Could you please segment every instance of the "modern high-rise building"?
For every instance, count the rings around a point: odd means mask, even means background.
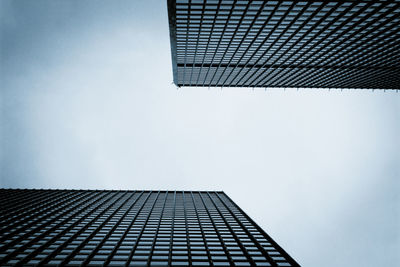
[[[115,191],[85,190],[42,190],[0,189],[0,266],[29,265],[47,265],[138,266],[299,266],[296,262],[253,221],[223,192],[189,191]]]
[[[173,81],[177,86],[234,87],[352,88],[371,89],[400,89],[400,0],[323,0],[319,1],[309,0],[276,0],[272,1],[248,0],[168,0],[169,21],[173,70]]]

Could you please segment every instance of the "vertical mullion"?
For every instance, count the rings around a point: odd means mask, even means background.
[[[29,231],[24,233],[23,235],[19,236],[8,243],[3,247],[1,248],[5,250],[25,239],[33,232],[37,232],[45,226],[53,222],[66,214],[71,210],[76,207],[78,207],[80,203],[77,203],[70,207],[69,207],[56,217],[49,221],[45,224],[37,225],[33,222],[27,224],[17,229],[6,236],[3,236],[0,240],[0,242],[2,242],[9,238],[11,235],[15,235],[22,232],[23,230],[28,229],[29,229]],[[78,201],[89,195],[88,192],[82,192],[77,200]],[[65,208],[66,207],[62,206],[61,207],[54,211],[51,213],[55,213]],[[39,214],[44,216],[40,218],[44,218],[47,217],[47,214],[44,214],[44,211],[40,211]],[[30,228],[31,226],[35,226],[34,228]]]
[[[246,7],[243,12],[243,16],[242,16],[237,24],[233,35],[231,41],[228,45],[224,50],[222,59],[220,60],[216,69],[211,79],[210,78],[210,83],[214,80],[215,76],[220,68],[225,56],[228,51],[232,41],[235,37],[242,22],[246,14],[247,13],[251,3],[251,1],[248,1],[246,5]],[[236,3],[236,0],[235,2],[232,6],[231,10],[225,25],[224,32],[226,31],[227,25],[228,25]],[[222,35],[218,45],[220,44],[223,39],[222,36],[224,35]],[[218,86],[218,79],[215,85]],[[210,64],[214,64],[213,62]],[[249,28],[250,30],[250,25]]]
[[[374,60],[376,56],[380,61],[382,56],[381,54],[379,54],[382,49],[385,53],[391,50],[386,49],[385,45],[392,42],[392,41],[396,41],[396,36],[393,36],[387,37],[385,33],[380,39],[385,40],[385,42],[381,44],[379,48],[374,51],[375,54],[370,57]],[[306,81],[311,83],[315,80],[324,75],[329,74],[330,70],[329,68],[326,68],[326,70],[321,72],[317,75],[313,75],[313,77],[311,78]],[[340,75],[345,74],[347,74],[351,73],[351,69],[347,68],[344,65],[343,70],[342,70],[337,73],[333,75],[328,75],[330,76],[328,77],[333,79]],[[298,76],[291,82],[295,82],[300,83],[306,80],[308,76]],[[362,59],[368,55],[364,55],[364,56],[359,57],[353,64],[362,60],[364,60]],[[361,51],[352,56],[353,57],[360,55],[358,53],[366,54],[365,53],[367,52],[363,51]],[[308,69],[308,71],[304,73],[307,74],[312,71],[312,69]],[[381,33],[378,33],[371,37],[372,38],[380,34]],[[367,51],[369,51],[373,48],[368,48]],[[287,78],[286,79],[281,82],[286,82]],[[377,71],[376,68],[370,68],[373,69]],[[370,76],[370,80],[373,80]],[[339,86],[334,86],[337,87],[341,87]],[[371,59],[367,60],[370,61]]]
[[[191,251],[189,235],[189,229],[187,219],[187,215],[186,208],[184,191],[182,191],[182,198],[184,214],[185,221],[186,239],[187,246],[188,258],[189,266],[192,266]]]
[[[204,61],[208,53],[209,49],[210,41],[212,38],[213,31],[216,24],[217,19],[219,11],[220,11],[220,7],[222,0],[219,0],[218,3],[217,7],[215,11],[215,15],[210,29],[210,33],[208,37],[208,41],[206,47],[203,57],[201,61],[201,65],[199,70],[199,74],[196,81],[195,85],[199,85],[199,79],[204,65]],[[205,13],[206,5],[203,6],[202,14],[204,14]],[[205,80],[207,75],[205,75],[204,78]],[[204,82],[203,83],[204,85]]]
[[[207,0],[203,0],[202,5],[202,10],[199,27],[198,30],[198,35],[196,39],[195,53],[194,56],[191,69],[190,75],[190,79],[189,84],[192,85],[196,85],[192,83],[192,78],[194,70],[194,68],[196,61],[197,54],[199,41],[200,39],[202,27],[204,14],[205,7],[206,3],[204,2]]]
[[[254,15],[253,19],[250,25],[245,34],[240,41],[236,49],[230,58],[223,71],[216,83],[217,84],[219,83],[225,72],[231,65],[233,59],[238,51],[241,47],[244,41],[248,36],[252,28],[262,12],[264,8],[268,1],[264,1],[264,2],[260,7],[256,15]],[[241,57],[238,61],[236,65],[239,64],[241,60],[256,40],[259,35],[263,30],[263,27],[260,27],[259,31],[257,33],[254,37],[253,39],[247,47],[247,48],[243,53]],[[225,83],[225,82],[229,77],[232,73],[235,68],[233,68],[227,77],[222,84],[223,87]],[[226,51],[228,51],[231,44],[232,43],[230,43]],[[251,1],[249,1],[249,4],[251,4]],[[244,18],[245,14],[243,14]]]
[[[340,1],[339,1],[335,3],[335,4],[325,15],[308,29],[303,35],[304,38],[314,31],[314,29],[324,21],[336,10],[340,7]],[[255,73],[251,75],[243,82],[242,81],[242,85],[245,85],[251,78],[254,82],[255,81],[260,78],[260,76],[264,73],[261,73],[257,75],[253,78],[253,77],[256,73],[255,71]],[[297,50],[297,51],[301,51],[307,45],[311,42],[311,37],[310,39],[303,43]],[[256,64],[262,59],[263,59],[267,52],[271,50],[268,49],[267,50],[263,52],[263,53],[256,62],[255,64]],[[297,56],[297,53],[293,53],[293,54],[287,57],[280,65],[284,64],[296,54]],[[300,40],[300,37],[296,42],[292,44],[289,50],[296,46]],[[348,7],[346,11],[340,14],[342,15],[349,10],[354,6],[357,4],[353,2],[353,5]],[[317,15],[320,10],[321,9],[317,9],[310,17],[312,18],[316,15]],[[312,20],[305,20],[303,23],[301,28],[303,28],[306,24]],[[323,32],[322,28],[313,36],[317,36]],[[341,18],[341,16],[337,16],[331,23],[333,23]],[[266,60],[261,68],[265,66],[268,61],[269,60]],[[245,76],[245,75],[238,81],[238,85],[241,81]],[[321,6],[324,6],[325,1]],[[265,81],[266,78],[261,79]],[[270,75],[266,76],[269,77]]]
[[[120,224],[126,216],[134,206],[140,197],[142,195],[140,194],[129,207],[116,223],[114,225],[110,231],[106,234],[102,241],[97,244],[95,249],[90,253],[86,259],[82,264],[87,265],[90,261],[93,258],[100,248],[104,243],[111,235]],[[132,192],[130,196],[110,215],[108,216],[106,220],[105,220],[96,228],[87,239],[87,240],[91,240],[104,226],[113,216],[129,202],[136,193]],[[91,223],[95,222],[105,211],[104,212],[100,214],[93,219]],[[109,208],[115,205],[117,203],[113,203]],[[129,193],[128,191],[126,194]]]
[[[175,217],[176,201],[176,191],[174,191],[173,196],[173,211],[172,220],[171,231],[170,244],[169,253],[168,266],[171,266],[172,254],[173,246],[174,228]]]
[[[12,209],[15,202],[22,202],[24,203],[32,199],[36,199],[34,198],[38,195],[42,195],[45,196],[47,192],[48,191],[46,191],[42,189],[35,192],[31,194],[27,194],[25,193],[27,189],[0,189],[1,190],[0,199],[3,208],[0,212],[0,214],[6,214],[7,216],[7,210]]]
[[[168,195],[168,190],[167,192],[166,190],[165,195],[162,208],[158,222],[157,229],[154,236],[150,251],[150,254],[147,263],[148,266],[150,266],[151,262],[154,252],[155,245],[157,241],[157,237],[160,229],[161,221],[162,220]]]
[[[138,236],[134,246],[133,247],[128,258],[127,263],[126,261],[126,266],[130,266],[129,265],[132,259],[134,253],[137,247],[141,237],[147,225],[147,223],[149,219],[153,209],[157,201],[160,194],[160,191],[158,191],[154,201],[151,207],[145,222],[142,229],[141,230]],[[153,190],[152,192],[149,194],[153,194]]]
[[[236,86],[238,85],[237,81],[236,84],[231,84],[243,73],[241,72],[245,71],[245,73],[242,77],[246,75],[250,70],[250,68],[246,68],[251,60],[252,60],[254,55],[260,50],[268,39],[268,37],[266,37],[258,46],[253,52],[251,56],[249,57],[245,63],[231,80],[229,86]],[[276,4],[273,9],[269,14],[270,14],[266,19],[264,23],[261,28],[261,30],[257,35],[253,42],[257,40],[258,36],[263,32],[266,26],[270,21],[280,4]],[[231,76],[242,60],[245,54],[253,43],[249,45],[249,46],[238,61],[237,65],[235,65],[228,77],[227,80]],[[262,8],[265,8],[265,4],[264,7]],[[268,2],[267,0],[266,3]]]
[[[70,192],[63,192],[60,196],[52,194],[46,195],[44,200],[38,202],[34,201],[31,205],[25,206],[23,208],[24,212],[21,212],[21,208],[17,209],[17,207],[11,214],[19,213],[17,216],[9,218],[6,220],[1,220],[1,224],[6,226],[0,229],[0,235],[5,232],[12,229],[14,227],[19,224],[18,220],[28,221],[26,220],[34,219],[33,223],[29,223],[29,225],[33,225],[36,221],[40,220],[34,212],[38,211],[43,213],[52,209],[55,205],[59,206],[61,204],[66,202],[74,197],[74,194]],[[0,238],[0,242],[8,237],[5,235]],[[51,197],[50,201],[47,199]],[[61,198],[63,201],[59,202]],[[43,211],[43,206],[45,208]],[[61,208],[57,209],[60,210]],[[23,216],[28,215],[25,217]],[[13,233],[9,234],[10,235]]]
[[[25,211],[29,207],[34,206],[38,203],[42,203],[47,201],[48,195],[48,191],[42,190],[38,190],[31,194],[28,194],[27,197],[22,197],[18,194],[11,194],[4,199],[0,199],[3,208],[0,212],[0,220],[2,220],[0,224],[1,226],[4,222],[4,218],[9,217],[18,212],[22,206]],[[57,194],[56,190],[52,190],[51,194],[53,195]],[[27,203],[32,203],[28,206]]]
[[[185,48],[184,61],[183,78],[183,85],[184,87],[186,82],[185,78],[186,72],[187,56],[187,53],[189,38],[190,19],[191,15],[191,1],[193,0],[189,0],[188,7],[188,12],[186,34]]]
[[[232,4],[232,7],[229,13],[225,24],[221,34],[221,38],[218,41],[218,43],[215,49],[215,51],[210,62],[210,66],[212,65],[214,64],[214,61],[216,53],[217,53],[224,35],[233,11],[234,10],[237,3],[237,0],[234,0]],[[202,86],[204,86],[205,81],[211,68],[212,67],[209,67],[207,70]],[[211,85],[213,78],[218,69],[216,70],[215,70],[214,74],[211,78],[210,81],[210,85]],[[239,26],[240,22],[239,22],[236,27],[235,32],[236,32]],[[232,35],[235,36],[235,35],[236,34]],[[216,15],[217,17],[217,14]]]
[[[352,73],[357,71],[357,69],[345,69],[347,70],[343,70],[339,71],[333,75],[329,75],[331,79],[335,79],[336,77],[335,84],[340,84],[340,82],[345,81],[349,83],[350,84],[352,85],[347,86],[339,86],[342,87],[356,87],[357,85],[362,83],[364,79],[364,77],[360,75],[352,75]],[[365,69],[363,73],[365,74],[366,73],[371,80],[375,80],[380,78],[378,77],[385,77],[384,74],[388,71],[384,69]],[[328,82],[322,81],[322,86],[330,87]],[[368,73],[368,71],[373,71],[373,73]],[[355,73],[358,74],[360,73]]]
[[[38,254],[47,247],[52,244],[60,237],[61,237],[70,230],[81,222],[85,217],[82,216],[75,222],[56,235],[54,236],[44,244],[37,248],[27,256],[18,263],[19,264],[24,264]],[[100,207],[104,203],[100,203],[91,210],[89,212],[87,215],[91,214]],[[86,229],[87,227],[90,223],[88,223],[85,227],[81,228],[78,232],[79,233]],[[54,227],[53,228],[54,230],[61,225],[61,223]],[[105,195],[106,194],[100,194],[102,195],[100,199],[104,199]],[[51,259],[49,258],[45,258],[44,262]],[[59,247],[62,247],[65,245],[65,242],[64,244]],[[78,213],[75,213],[74,216],[75,217]],[[112,196],[108,198],[110,199],[114,196]],[[114,203],[119,200],[118,198]],[[66,260],[62,261],[65,263]]]
[[[374,54],[371,55],[365,54],[365,51],[360,51],[346,60],[350,60],[356,57],[352,64],[358,64],[361,60],[362,64],[367,64],[373,69],[375,64],[380,63],[389,64],[389,67],[384,65],[380,67],[385,68],[390,68],[397,69],[400,67],[393,64],[399,64],[400,60],[398,51],[399,47],[398,39],[394,36],[392,34],[389,38],[388,36],[385,41],[378,45],[377,44],[373,46]],[[372,48],[368,48],[369,51]],[[362,55],[359,57],[357,56]]]
[[[374,40],[375,45],[371,45],[365,49],[357,48],[358,51],[353,53],[350,57],[346,58],[342,64],[344,64],[352,59],[356,57],[356,60],[352,62],[351,61],[352,65],[356,64],[366,58],[369,58],[362,64],[366,64],[374,60],[378,57],[379,61],[382,61],[382,55],[378,53],[382,50],[384,50],[384,52],[388,52],[389,49],[384,46],[387,45],[394,41],[396,42],[397,40],[395,35],[391,35],[388,33],[377,32],[376,34],[365,40],[366,44],[369,40]],[[389,18],[386,21],[382,22],[372,29],[365,33],[359,38],[362,38],[371,32],[383,25],[394,19],[394,16]],[[385,13],[384,13],[378,18],[377,18],[369,23],[374,23],[380,20],[384,15],[389,14],[393,10],[389,10]],[[326,67],[333,60],[338,57],[334,57],[324,64]],[[368,55],[368,53],[372,51],[370,50],[374,50],[374,55]],[[338,45],[342,44],[346,40],[342,40]],[[346,47],[355,42],[354,41],[347,44]],[[376,41],[374,38],[380,36]],[[338,52],[343,55],[343,50],[342,52]],[[357,31],[364,30],[362,28]],[[382,44],[378,42],[384,41]],[[396,50],[396,47],[391,48]],[[379,44],[379,47],[374,47],[378,45]],[[327,51],[328,53],[331,49]]]
[[[265,43],[271,36],[275,31],[277,26],[278,27],[281,24],[285,17],[285,16],[290,10],[287,10],[284,15],[282,15],[280,19],[274,29],[271,30],[265,38],[262,44],[260,44],[260,47],[262,47]],[[274,8],[268,20],[267,19],[268,23],[270,20],[278,10],[282,3],[280,0],[279,2]],[[236,82],[236,85],[239,85],[244,77],[252,70],[252,68],[248,68],[244,75]],[[267,48],[254,64],[255,65],[262,59],[263,59],[265,55],[269,50],[269,48]],[[244,86],[248,79],[246,81],[241,84]],[[246,65],[252,58],[252,57],[247,61]],[[293,2],[290,9],[293,8]],[[250,76],[251,77],[256,73]]]
[[[198,194],[206,211],[216,232],[223,247],[226,254],[231,265],[234,265],[232,257],[229,252],[223,239],[216,225],[213,217],[209,210],[209,209],[204,200],[200,191]]]
[[[257,247],[261,252],[263,256],[267,258],[270,263],[276,265],[276,263],[270,256],[263,248],[249,231],[237,217],[232,211],[224,202],[220,201],[235,220],[241,227],[246,233],[249,238],[255,243]],[[208,192],[208,195],[211,200],[216,207],[218,207],[217,203],[214,200],[210,195]],[[215,193],[219,199],[220,199],[218,193]]]
[[[346,50],[343,48],[347,48],[352,45],[359,40],[365,38],[363,37],[368,37],[364,42],[364,43],[368,43],[368,42],[373,40],[377,37],[381,37],[374,41],[377,45],[379,42],[387,40],[387,34],[379,30],[382,26],[395,19],[395,16],[389,17],[387,16],[395,10],[399,8],[400,5],[395,5],[393,7],[367,23],[362,27],[358,28],[353,34],[347,37],[340,40],[340,42],[333,46],[324,53],[328,53],[332,51],[336,47],[341,45],[348,41],[349,41],[342,49],[339,53],[334,56],[331,56],[328,61],[324,63],[324,66],[329,66],[329,63],[341,57]],[[370,46],[366,49],[361,49],[360,47],[355,50],[360,50],[364,53],[368,50],[374,49]],[[368,28],[368,31],[364,32],[360,37],[355,38],[358,33],[360,33]],[[365,21],[370,16],[366,16],[361,19],[361,21],[356,22],[359,23]],[[373,31],[377,31],[377,33],[369,37],[368,34],[375,32]],[[350,58],[358,54],[357,52],[355,55],[351,52]],[[352,28],[349,28],[344,32],[346,33]],[[382,19],[386,19],[384,21],[378,22]],[[345,59],[344,63],[345,62],[350,59]],[[382,5],[381,8],[386,6]],[[338,39],[336,37],[334,41]],[[395,27],[394,25],[391,27]]]
[[[15,256],[20,252],[23,251],[29,246],[57,228],[57,226],[54,226],[47,230],[46,230],[39,235],[32,239],[28,242],[19,247],[12,252],[7,255],[2,259],[0,261],[0,266],[4,261],[4,263],[8,261],[10,259]],[[55,221],[59,218],[67,214],[76,207],[77,207],[81,204],[80,202],[65,211],[61,214],[49,221],[40,225],[35,229],[31,231],[38,232]],[[29,233],[25,233],[24,235],[18,237],[8,244],[5,246],[9,246],[8,247],[17,243],[24,239],[28,234]],[[80,209],[74,214],[69,216],[68,218],[70,218],[77,214],[82,209],[86,208],[86,206]],[[94,196],[92,196],[92,199],[98,196],[98,194]],[[68,221],[64,218],[64,222]]]
[[[293,26],[293,25],[303,14],[311,5],[311,1],[308,1],[306,5],[302,9],[285,29],[273,42],[270,47],[274,47],[274,46],[281,36],[289,29]],[[264,63],[261,67],[262,72],[252,80],[255,81],[263,74],[269,71],[275,64],[277,62],[286,54],[283,53],[279,56],[272,62],[267,66],[268,59],[266,59]],[[302,24],[305,25],[312,20],[315,16],[317,14],[326,6],[326,2],[322,2],[318,7]],[[275,53],[279,51],[284,48],[287,43],[294,38],[297,33],[303,28],[297,27],[295,31],[290,36],[286,38],[284,43],[279,46]],[[286,52],[289,52],[294,45],[298,43],[299,39],[292,44],[289,48],[286,48]],[[257,61],[258,62],[264,58],[261,55]],[[312,27],[310,27],[309,31],[317,26],[315,25]],[[269,50],[268,48],[263,55],[265,55]],[[329,11],[333,13],[333,8]],[[283,16],[285,17],[289,14],[287,13]],[[267,78],[265,77],[260,80],[264,80]],[[324,20],[320,19],[319,23]],[[251,77],[245,81],[249,81]],[[291,9],[294,7],[292,4]],[[267,77],[271,75],[267,74]],[[330,13],[328,12],[325,16]],[[268,39],[266,37],[265,41]],[[255,85],[257,86],[259,84],[259,83]],[[256,74],[257,70],[254,74]]]
[[[307,31],[303,36],[305,37],[309,35],[336,10],[340,7],[340,1],[336,2],[334,7],[333,7],[317,22],[311,27],[307,30]],[[330,24],[325,25],[324,27],[317,32],[314,36],[318,36],[322,33],[327,29],[329,28],[329,25],[334,23],[334,22],[339,20],[347,11],[351,10],[352,7],[356,6],[356,2],[353,3],[353,4],[346,9],[346,11],[340,14],[342,16],[338,16],[333,19]],[[302,49],[306,47],[306,46],[314,39],[310,38],[302,44],[300,48],[297,49],[298,52],[302,51]],[[284,60],[277,68],[281,67],[284,64],[296,54],[297,56],[297,53],[293,53]],[[259,74],[253,78],[250,76],[243,84],[247,82],[252,78],[252,80],[255,81],[261,77],[262,73]],[[268,76],[259,80],[255,85],[256,86],[262,84],[262,81],[267,79],[269,75]],[[320,9],[316,9],[310,17],[315,17],[320,11]],[[311,20],[306,20],[303,24],[302,26],[304,27]],[[325,6],[326,4],[327,3],[323,2],[322,1],[321,8]],[[302,52],[302,54],[304,54],[311,50],[307,49],[306,52]],[[330,34],[336,30],[338,29],[336,27]],[[263,64],[263,68],[265,66],[267,61]],[[298,39],[296,43],[297,44],[300,40]],[[294,47],[295,43],[291,46]],[[261,56],[260,59],[262,58]]]
[[[133,217],[130,224],[125,231],[123,235],[120,239],[117,244],[110,253],[105,261],[104,265],[108,265],[118,249],[121,245],[123,241],[127,235],[132,226],[136,220],[136,219],[145,205],[147,201],[150,197],[152,193],[153,192],[149,192],[146,197],[144,201],[135,215],[134,219]],[[144,192],[142,191],[138,199],[139,201],[142,196],[143,196]],[[129,262],[130,261],[127,261],[127,265]]]
[[[195,212],[197,221],[199,225],[199,227],[203,241],[205,245],[207,255],[210,266],[214,266],[209,249],[208,250],[208,245],[206,241],[205,234],[202,226],[202,222],[200,220],[200,216],[199,218],[198,212],[194,198],[193,193],[194,192],[190,192],[190,195],[193,203],[193,207]],[[224,252],[226,253],[228,258],[230,259],[230,257],[226,251]],[[233,263],[231,259],[230,261],[231,265]],[[221,241],[220,241],[223,246],[224,246],[223,242]],[[219,237],[220,237],[218,233],[216,232],[218,236]]]
[[[212,202],[215,209],[219,214],[223,220],[225,224],[231,233],[237,243],[251,265],[254,266],[256,265],[254,261],[250,255],[249,254],[246,248],[242,243],[235,232],[232,228],[230,224],[229,224],[224,216],[221,212],[216,204],[210,196],[208,191],[206,193],[208,197],[211,201]],[[204,205],[208,208],[201,193],[200,192],[200,196]],[[272,266],[278,266],[272,261],[270,262]]]
[[[141,191],[72,191],[71,194],[80,197],[76,204],[59,216],[53,211],[48,212],[43,220],[41,227],[36,227],[32,235],[13,248],[2,251],[1,265],[58,265],[62,266],[71,264],[84,266],[91,264],[107,266],[111,264],[130,266],[133,262],[149,266],[155,263],[162,263],[170,266],[178,264],[189,265],[203,264],[211,266],[229,263],[231,267],[236,264],[269,265],[275,266],[284,264],[292,266],[299,265],[277,244],[223,192],[187,191]],[[164,248],[163,258],[157,259],[158,245],[166,247],[169,238],[169,247]],[[58,200],[68,196],[65,192],[57,191],[59,195]],[[32,190],[18,195],[22,198],[27,197]],[[358,82],[358,72],[354,72],[355,78],[349,82]],[[381,69],[382,73],[390,72],[390,69]],[[54,196],[48,191],[43,193],[50,197]],[[176,255],[183,256],[176,259]],[[34,196],[41,197],[40,193]],[[143,245],[148,247],[139,248]]]
[[[0,230],[0,234],[5,232],[10,231],[14,228],[14,231],[13,231],[7,235],[3,235],[0,239],[0,243],[6,239],[13,234],[19,230],[19,228],[15,229],[19,224],[19,220],[28,221],[32,219],[32,221],[24,226],[23,225],[23,229],[26,229],[31,226],[40,221],[45,215],[39,217],[35,212],[42,214],[49,211],[56,212],[61,210],[66,206],[61,206],[65,203],[71,201],[75,197],[74,193],[68,192],[71,194],[64,194],[60,196],[54,195],[56,196],[50,195],[47,197],[53,199],[49,201],[49,203],[40,204],[40,206],[36,207],[33,204],[23,209],[26,210],[16,217],[8,220],[4,222],[6,226]],[[29,214],[26,218],[22,216]],[[54,206],[59,207],[54,210]],[[9,223],[10,220],[13,220],[13,222]],[[20,210],[16,210],[16,212],[20,212]],[[43,202],[47,202],[44,199]]]
[[[324,54],[328,53],[350,39],[352,36],[365,30],[376,23],[381,19],[387,17],[386,21],[380,23],[371,28],[360,37],[355,40],[351,41],[345,45],[345,49],[361,38],[369,37],[363,43],[367,43],[368,41],[380,36],[379,40],[385,40],[378,49],[382,49],[384,44],[390,43],[395,37],[393,36],[388,38],[385,36],[386,34],[379,30],[379,28],[391,20],[395,19],[395,16],[389,17],[386,16],[394,11],[400,5],[397,5],[383,13],[366,24],[358,29],[356,31],[353,35],[348,37],[341,40],[340,43],[328,49]],[[353,64],[359,62],[365,58],[367,53],[374,49],[373,47],[369,46],[368,48],[352,54],[341,63],[343,64],[348,61],[357,56],[356,61],[352,62]],[[328,61],[324,63],[324,66],[328,66],[330,62],[336,59],[347,50],[343,49],[337,56],[331,57]],[[301,77],[300,81],[293,81],[298,83],[304,81],[307,76],[302,76],[298,75],[295,80],[299,80]],[[368,37],[369,34],[376,30],[379,31],[378,32],[372,36]],[[330,71],[328,69],[321,73],[318,77],[323,75]],[[378,56],[376,50],[372,56]],[[285,83],[289,79],[287,78],[281,82]],[[337,40],[341,36],[337,36],[333,41]],[[349,31],[352,28],[348,28],[345,32]],[[305,73],[311,72],[313,70],[309,70]],[[355,50],[359,50],[362,48],[358,48]],[[320,50],[324,48],[324,47],[318,49]]]
[[[295,63],[300,66],[309,66],[311,62],[304,65],[302,65],[306,60],[311,59],[321,51],[326,46],[322,46],[316,49],[314,49],[324,41],[330,36],[335,33],[348,23],[361,14],[372,5],[375,3],[372,1],[367,3],[350,17],[348,17],[332,30],[325,36],[308,48],[303,52],[302,52],[300,56],[302,58],[299,62]],[[352,9],[357,6],[358,2],[353,2],[345,11],[340,13],[341,16],[336,17],[336,19],[343,17],[346,13]],[[323,32],[330,27],[334,23],[334,19],[331,22],[327,24],[319,31],[318,35]],[[349,31],[351,29],[350,27],[340,34],[335,37],[331,42],[337,40],[345,32]],[[301,69],[297,75],[300,76],[305,72],[310,71],[307,69]],[[279,78],[276,83],[280,82]],[[310,39],[307,43],[309,43]],[[312,52],[309,54],[307,53]]]
[[[261,235],[263,235],[266,240],[273,245],[274,248],[279,251],[280,254],[284,255],[287,260],[294,266],[299,266],[294,259],[283,250],[271,237],[248,216],[232,199],[224,193],[222,191],[222,193],[225,197],[241,214],[243,216],[252,224],[252,226],[256,228]],[[238,221],[239,221],[230,208],[227,208],[231,214],[233,214],[234,218]],[[218,192],[216,192],[216,195],[221,199]],[[220,201],[226,206],[227,206],[224,201]],[[248,231],[246,227],[245,226],[246,232]],[[254,243],[258,244],[258,241]],[[251,234],[250,232],[250,236],[252,236]],[[264,249],[261,250],[264,251]]]
[[[258,46],[253,52],[252,54],[247,60],[244,65],[241,69],[231,80],[231,82],[232,82],[239,76],[244,69],[245,71],[247,66],[247,70],[245,74],[242,77],[246,76],[250,69],[248,66],[249,63],[253,58],[256,53],[261,49],[269,38],[267,36]],[[261,30],[257,35],[253,41],[248,47],[245,52],[242,56],[238,61],[238,65],[240,62],[243,58],[245,54],[250,48],[250,47],[253,43],[263,31],[273,16],[273,15],[277,10],[279,6],[280,5],[275,5],[274,9],[271,11],[271,15],[269,16],[268,17],[261,28]],[[311,4],[311,2],[307,2],[306,8],[302,8],[304,9],[295,17],[297,17],[304,12],[307,7]],[[236,68],[237,64],[233,69],[229,75],[227,79],[230,77]],[[238,85],[241,79],[235,84]],[[297,20],[295,19],[291,22],[293,23]],[[290,39],[288,37],[285,43]],[[258,58],[260,59],[264,58],[262,56]],[[301,29],[299,28],[296,30],[298,31]],[[295,32],[293,35],[297,34]],[[270,36],[271,32],[270,33],[268,36]],[[264,4],[263,9],[265,6]],[[255,61],[258,62],[259,60]]]
[[[28,189],[20,189],[22,190],[14,189],[7,189],[1,188],[0,190],[1,194],[0,195],[0,199],[1,203],[10,204],[15,200],[18,199],[22,201],[24,201],[24,197],[25,193],[24,191]],[[3,208],[0,212],[0,214],[6,213],[5,212],[5,207],[9,208],[11,207],[3,204]],[[35,193],[40,195],[40,191],[39,190],[36,192]]]

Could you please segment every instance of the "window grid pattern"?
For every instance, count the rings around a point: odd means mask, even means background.
[[[400,0],[326,1],[301,1],[219,0],[168,0],[172,57],[174,77],[174,82],[177,86],[262,87],[352,88],[381,89],[400,89]]]
[[[0,189],[0,266],[28,265],[75,266],[81,265],[98,266],[300,266],[253,221],[223,192],[193,191],[115,191],[85,190],[56,190]]]

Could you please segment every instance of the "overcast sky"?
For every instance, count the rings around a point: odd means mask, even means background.
[[[173,84],[166,1],[11,1],[1,0],[0,4],[1,22],[0,169],[0,187],[15,188],[223,190],[292,256],[303,266],[398,266],[400,246],[399,220],[400,208],[400,94],[394,91],[328,90],[270,90],[186,88],[177,89]]]

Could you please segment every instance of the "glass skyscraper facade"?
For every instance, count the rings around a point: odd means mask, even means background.
[[[177,86],[234,87],[280,87],[390,89],[400,89],[400,0],[389,1],[383,0],[329,0],[319,1],[309,0],[289,1],[229,0],[168,0],[169,18],[174,82]]]
[[[1,216],[0,223],[0,266],[27,265],[63,265],[76,266],[81,265],[104,266],[299,266],[296,262],[277,244],[223,192],[191,191],[127,191],[75,190],[54,190],[0,189]]]

